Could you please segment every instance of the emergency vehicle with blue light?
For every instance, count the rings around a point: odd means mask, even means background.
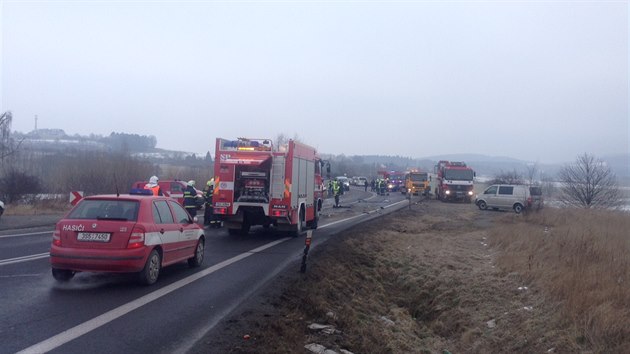
[[[143,193],[148,190],[140,189],[138,195],[97,195],[84,198],[57,223],[53,234],[50,252],[50,261],[53,277],[60,282],[69,281],[77,272],[124,272],[137,273],[140,282],[149,285],[156,282],[162,267],[185,261],[192,267],[197,267],[203,262],[205,239],[202,229],[183,207],[172,198]]]

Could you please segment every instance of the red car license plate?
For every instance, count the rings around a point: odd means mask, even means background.
[[[108,233],[95,233],[79,232],[77,235],[77,239],[78,241],[99,242],[109,242],[110,238],[110,234]]]

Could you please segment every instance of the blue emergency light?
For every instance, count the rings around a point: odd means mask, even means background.
[[[134,188],[130,190],[129,194],[132,195],[145,195],[149,196],[154,194],[153,193],[152,190],[148,189],[140,188]]]

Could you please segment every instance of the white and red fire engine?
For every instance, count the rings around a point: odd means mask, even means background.
[[[439,161],[435,168],[437,184],[435,190],[436,199],[444,201],[453,200],[461,200],[465,202],[472,202],[473,194],[474,180],[475,172],[463,162]]]
[[[215,187],[213,197],[214,212],[224,223],[230,234],[247,234],[252,225],[261,225],[266,228],[272,225],[280,231],[289,231],[296,237],[306,228],[316,229],[323,201],[322,161],[314,148],[292,140],[281,146],[274,146],[270,139],[252,139],[240,138],[233,140],[216,138],[216,154],[214,170],[215,178]]]

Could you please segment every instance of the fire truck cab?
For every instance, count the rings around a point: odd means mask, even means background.
[[[444,201],[459,200],[470,203],[473,201],[473,196],[474,178],[475,172],[463,162],[439,161],[435,168],[435,172],[437,175],[437,184],[435,190],[436,199]]]

